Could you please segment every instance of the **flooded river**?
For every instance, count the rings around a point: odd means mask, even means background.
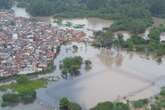
[[[82,25],[82,29],[86,29],[94,31],[99,31],[103,29],[104,28],[110,27],[113,22],[110,20],[106,20],[98,18],[93,18],[95,17],[91,18],[82,18],[68,19],[60,19],[62,20],[61,23],[65,25],[65,24],[70,23],[71,23],[72,26],[81,25]],[[59,24],[55,23],[54,24],[54,25],[59,26],[60,26]],[[56,19],[52,19],[52,24],[54,20],[58,20]],[[65,26],[61,25],[62,26],[64,27]],[[79,29],[81,29],[80,27]]]
[[[156,94],[160,91],[160,87],[165,86],[165,59],[162,59],[162,63],[157,62],[150,57],[146,57],[145,55],[133,53],[128,53],[124,51],[119,51],[103,49],[97,49],[93,47],[88,44],[88,45],[81,43],[73,43],[75,44],[62,45],[60,53],[53,63],[58,67],[52,74],[52,75],[56,76],[60,76],[61,72],[60,73],[59,67],[60,61],[66,57],[73,56],[81,56],[85,59],[88,59],[92,61],[92,69],[89,71],[82,71],[82,75],[78,77],[66,80],[62,79],[58,81],[50,83],[47,88],[42,88],[37,91],[37,100],[34,104],[26,105],[19,105],[15,107],[6,108],[4,109],[0,108],[0,110],[49,110],[57,107],[59,100],[63,97],[67,97],[74,102],[79,103],[85,110],[94,106],[99,102],[110,100],[111,101],[117,100],[121,100],[125,97],[128,99],[133,100],[143,98],[147,98]],[[90,30],[100,30],[105,27],[109,27],[113,22],[96,18],[85,18],[83,19],[64,19],[63,22],[72,22],[73,25],[78,24],[85,25],[81,30],[86,31],[93,32]],[[21,12],[17,7],[13,7],[17,16],[28,16],[28,13],[24,14],[24,8]],[[74,53],[72,46],[76,44],[79,48],[77,53]]]

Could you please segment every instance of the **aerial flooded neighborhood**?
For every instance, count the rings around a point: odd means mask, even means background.
[[[0,0],[0,110],[165,110],[165,22],[165,0],[67,0],[69,1],[61,0]]]
[[[76,41],[80,42],[84,40],[83,37],[84,39],[85,33],[70,29],[64,30],[56,28],[52,28],[50,25],[43,22],[35,22],[31,19],[29,19],[21,17],[15,17],[14,14],[13,14],[5,12],[4,13],[0,13],[0,18],[2,29],[1,34],[0,32],[1,38],[0,37],[1,45],[1,77],[5,77],[14,75],[19,74],[24,74],[31,73],[39,71],[41,71],[47,68],[49,62],[53,60],[57,53],[56,52],[58,46],[68,40],[72,41]]]

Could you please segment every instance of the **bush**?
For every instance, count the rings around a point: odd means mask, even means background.
[[[85,68],[86,70],[90,70],[92,67],[91,66],[92,62],[89,60],[85,60]]]
[[[20,100],[20,98],[18,94],[14,94],[9,93],[5,94],[2,96],[2,99],[5,104],[10,103],[11,104],[18,103]]]
[[[81,109],[80,105],[76,104],[77,103],[70,102],[69,106],[69,110],[81,110]]]
[[[78,104],[71,102],[65,97],[60,100],[60,105],[59,103],[60,107],[60,110],[81,110],[81,108]]]
[[[141,108],[145,106],[147,103],[148,105],[148,99],[140,99],[142,100],[134,101],[132,102],[133,106],[133,107],[137,108]]]
[[[165,96],[165,88],[164,86],[161,90],[160,94],[161,96]]]
[[[100,103],[95,107],[90,110],[130,110],[130,108],[128,104],[126,104],[118,102],[113,102],[115,103],[109,102],[102,102],[104,103]]]
[[[90,110],[112,110],[113,108],[113,103],[111,102],[105,102],[97,104],[98,105]]]
[[[1,107],[5,107],[9,105],[9,103],[7,102],[2,102],[1,105]]]
[[[159,105],[151,104],[151,110],[161,110],[161,107],[157,106]]]
[[[74,57],[72,57],[66,58],[64,59],[62,65],[60,65],[61,69],[62,69],[62,73],[65,75],[71,74],[69,75],[75,75],[79,73],[79,69],[81,68],[82,62],[82,58],[78,56]]]
[[[160,97],[160,98],[156,100],[157,105],[162,108],[165,108],[165,101],[164,97]]]
[[[114,105],[113,110],[130,110],[130,108],[128,104],[123,104],[125,103],[116,102],[118,103],[114,103]]]
[[[32,91],[28,92],[25,92],[20,94],[21,99],[21,103],[22,101],[25,105],[26,104],[34,102],[34,101],[36,98],[36,91]]]
[[[69,106],[68,108],[70,102],[69,101],[66,97],[65,97],[61,99],[60,102],[60,110],[68,110]]]
[[[36,98],[36,91],[28,91],[30,92],[18,93],[20,94],[12,93],[9,94],[9,93],[3,95],[2,98],[3,101],[1,105],[3,107],[14,104],[16,104],[20,103],[20,102],[25,104],[32,103]]]

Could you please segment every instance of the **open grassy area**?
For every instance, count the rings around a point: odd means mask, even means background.
[[[47,83],[45,80],[31,80],[25,83],[14,83],[7,85],[0,86],[1,91],[2,90],[6,89],[10,89],[15,91],[19,93],[25,92],[34,91],[37,89],[44,87],[46,87]]]
[[[12,90],[12,92],[3,94],[2,99],[2,101],[1,106],[4,107],[15,104],[21,103],[25,104],[32,103],[35,101],[36,97],[36,90],[40,88],[48,86],[47,85],[47,81],[42,79],[35,80],[31,80],[27,77],[23,75],[16,78],[16,83],[13,83],[5,85],[0,86],[0,90],[8,90],[8,89]]]

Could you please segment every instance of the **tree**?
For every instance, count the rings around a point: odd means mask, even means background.
[[[108,2],[105,0],[87,0],[87,7],[92,10],[95,10],[105,6],[105,4]]]
[[[161,30],[158,28],[155,27],[151,29],[149,35],[148,35],[151,41],[152,40],[158,42],[160,42],[160,38]]]
[[[4,94],[2,97],[2,99],[3,101],[11,104],[12,103],[13,104],[14,103],[18,103],[20,100],[20,98],[18,94],[14,94],[6,93],[8,94]]]
[[[60,107],[60,110],[81,110],[81,108],[78,104],[71,102],[65,97],[60,100],[60,105],[59,103]]]
[[[159,106],[155,104],[151,104],[151,110],[161,110],[161,106],[160,108]]]
[[[81,109],[80,105],[76,104],[77,103],[70,102],[69,106],[69,110],[81,110]]]
[[[130,108],[128,104],[120,103],[121,102],[118,102],[114,103],[114,105],[113,110],[130,110]]]
[[[92,67],[91,66],[92,62],[89,60],[85,60],[85,68],[86,70],[90,70]]]
[[[111,102],[105,102],[97,104],[98,105],[90,110],[113,110],[113,103]]]
[[[79,73],[79,70],[81,67],[83,59],[79,56],[75,56],[77,57],[72,57],[66,58],[64,59],[62,65],[61,64],[61,69],[63,74],[66,75],[70,74],[71,75],[75,75]]]
[[[12,5],[12,0],[0,0],[0,9],[10,9]]]
[[[97,104],[97,106],[89,110],[130,110],[130,108],[128,104],[126,104],[118,102],[112,102],[114,103],[110,102],[105,102]]]
[[[149,0],[150,4],[151,2],[150,10],[154,16],[163,17],[165,17],[165,1],[163,0]]]
[[[133,107],[137,108],[141,108],[148,104],[148,100],[146,99],[143,99],[135,101],[132,102],[133,106]]]
[[[60,107],[60,110],[68,110],[70,108],[68,107],[70,102],[69,101],[65,96],[64,99],[63,97],[60,101],[60,105],[59,103]]]
[[[21,103],[22,101],[25,105],[26,104],[34,102],[35,98],[36,100],[36,91],[27,91],[29,92],[24,92],[19,94],[21,98]]]
[[[35,0],[31,1],[29,6],[27,10],[34,16],[37,16],[35,15],[40,16],[48,16],[52,14],[52,6],[51,2],[50,2],[47,0]]]

